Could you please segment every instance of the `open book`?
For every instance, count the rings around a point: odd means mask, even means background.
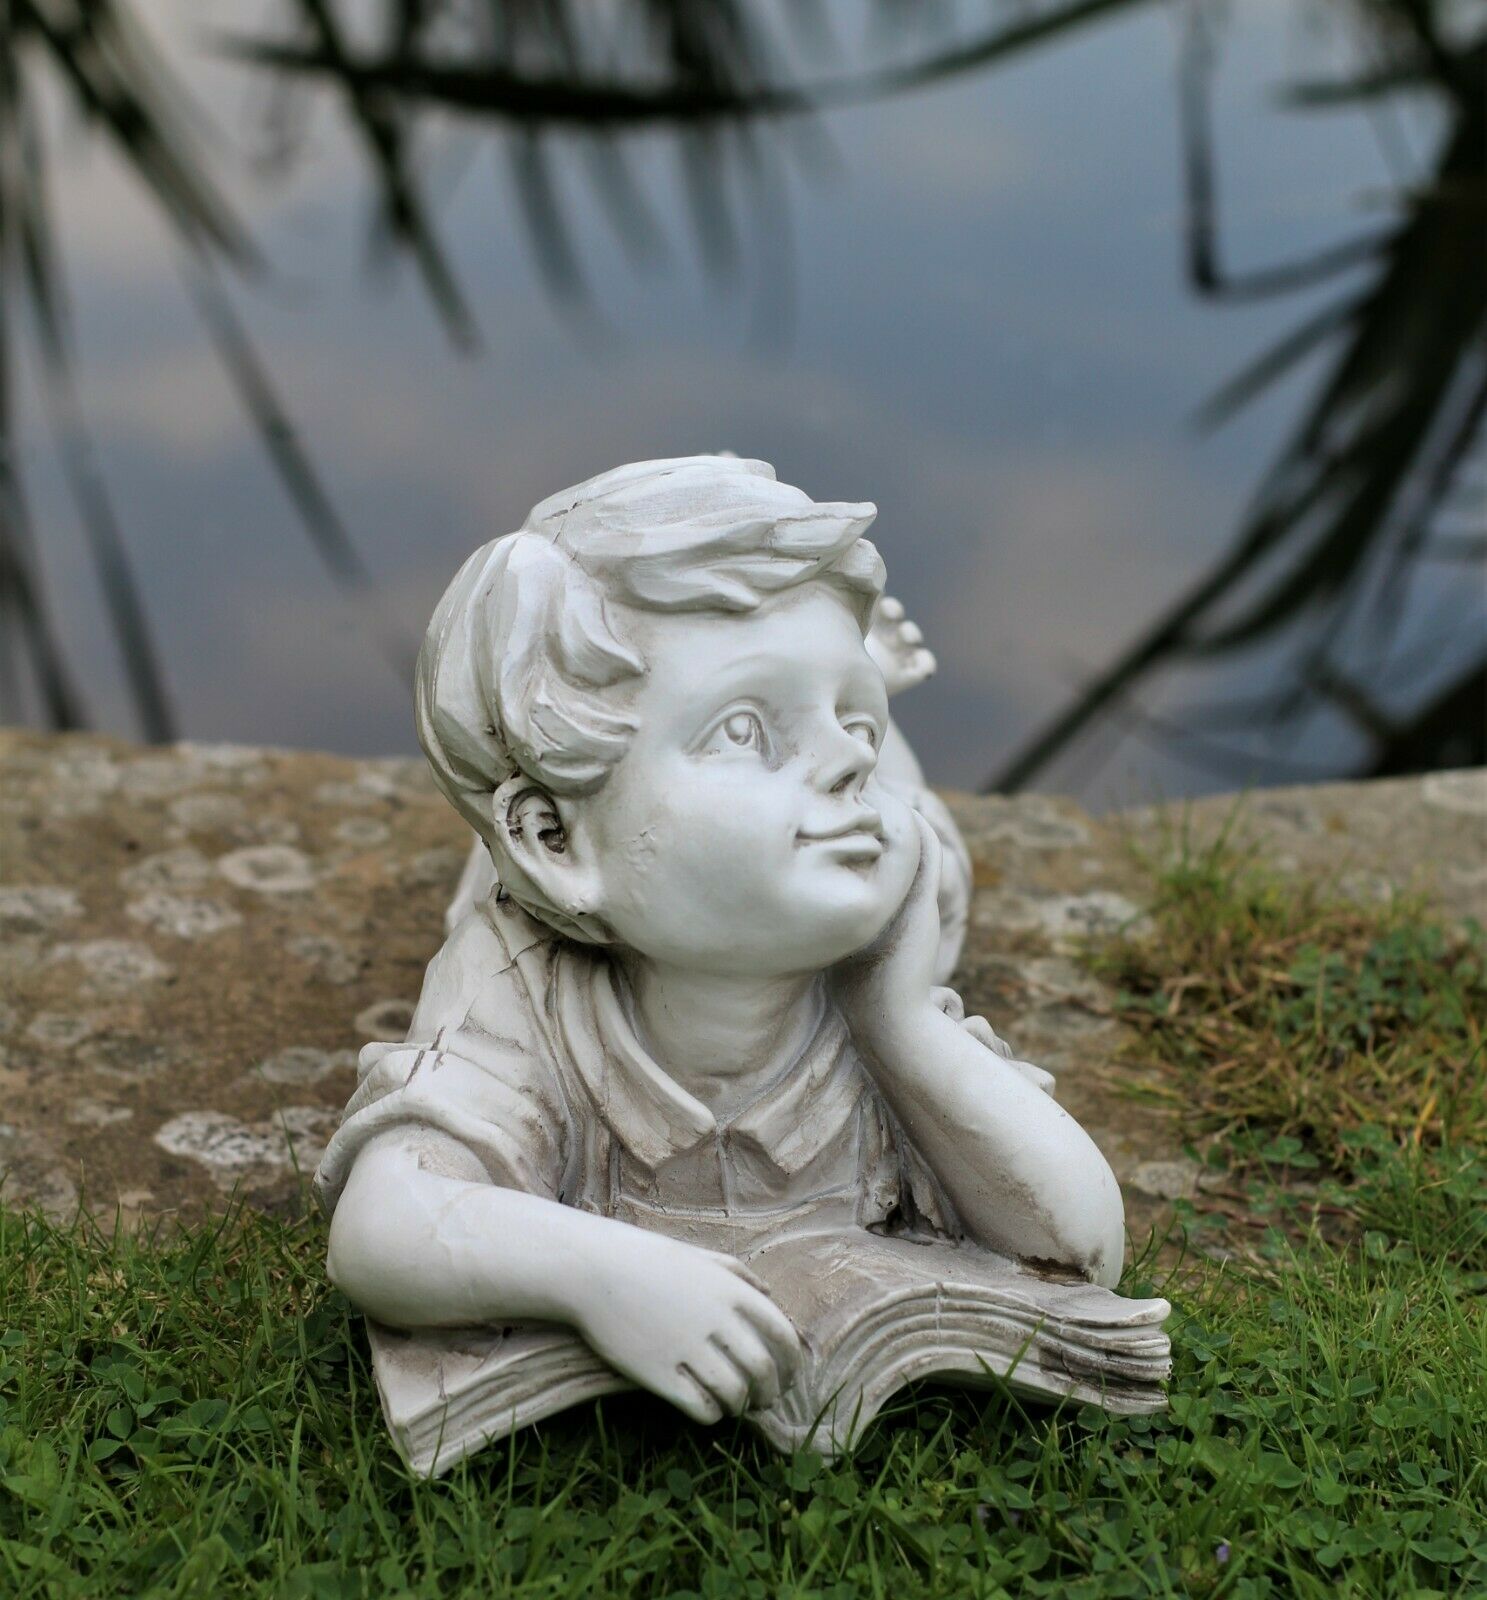
[[[747,1419],[782,1450],[809,1446],[828,1456],[848,1445],[898,1387],[932,1376],[986,1388],[1003,1383],[1019,1395],[1090,1402],[1121,1414],[1154,1412],[1166,1404],[1161,1385],[1171,1369],[1166,1300],[1130,1300],[1082,1281],[1054,1280],[979,1248],[853,1230],[780,1235],[766,1240],[744,1257],[803,1335],[804,1361],[795,1385],[772,1406],[747,1413]],[[568,1329],[551,1325],[404,1333],[370,1324],[374,1367],[388,1425],[401,1452],[419,1475],[437,1475],[489,1442],[569,1406],[633,1386]]]

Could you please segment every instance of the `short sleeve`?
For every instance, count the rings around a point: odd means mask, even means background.
[[[565,1157],[568,1119],[563,1094],[540,1034],[533,1025],[521,975],[488,924],[478,912],[465,921],[430,964],[408,1039],[400,1043],[372,1043],[361,1051],[358,1085],[321,1160],[313,1183],[325,1212],[333,1212],[358,1152],[373,1138],[399,1126],[433,1128],[456,1140],[478,1160],[492,1183],[556,1199]]]
[[[935,1173],[906,1135],[900,1132],[897,1141],[901,1172],[901,1204],[910,1231],[925,1233],[948,1239],[959,1239],[963,1232],[951,1203]]]

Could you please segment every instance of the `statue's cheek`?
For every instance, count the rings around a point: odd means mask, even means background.
[[[913,810],[893,792],[880,784],[875,784],[866,797],[880,815],[889,848],[887,855],[895,853],[913,855],[916,836],[916,829]]]

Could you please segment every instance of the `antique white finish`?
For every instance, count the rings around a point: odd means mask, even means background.
[[[371,1319],[384,1404],[401,1447],[423,1472],[584,1395],[639,1384],[703,1422],[742,1412],[778,1444],[837,1448],[899,1382],[936,1371],[1143,1410],[1160,1403],[1166,1303],[1115,1297],[1124,1243],[1119,1187],[1095,1144],[1051,1097],[1051,1079],[1013,1054],[945,988],[940,907],[948,874],[938,831],[903,796],[922,782],[904,745],[891,782],[887,684],[872,644],[875,609],[912,651],[918,636],[880,606],[882,563],[862,534],[876,513],[870,504],[816,504],[760,463],[708,455],[622,467],[539,504],[520,531],[476,551],[440,602],[419,660],[417,724],[438,783],[488,848],[497,887],[462,918],[431,965],[407,1040],[364,1050],[360,1085],[316,1175],[332,1224],[329,1272]]]
[[[938,900],[941,934],[935,969],[937,984],[949,984],[954,973],[966,933],[971,889],[970,854],[948,809],[927,783],[921,767],[906,739],[890,716],[877,763],[876,779],[927,819],[941,841],[942,853]],[[890,698],[925,681],[936,669],[935,657],[924,645],[921,629],[907,619],[901,602],[886,594],[877,604],[864,645],[883,675],[886,692]],[[445,916],[445,930],[448,935],[497,888],[493,857],[477,832]]]

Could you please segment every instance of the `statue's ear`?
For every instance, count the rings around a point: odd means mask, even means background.
[[[596,863],[588,860],[571,832],[571,802],[560,802],[526,776],[519,773],[498,788],[492,798],[493,822],[501,851],[535,892],[535,898],[557,915],[552,918],[567,930],[595,942],[608,942],[600,915],[600,877]],[[517,882],[508,885],[522,898]]]
[[[561,814],[550,795],[527,780],[504,787],[510,794],[497,793],[497,821],[512,853],[525,867],[533,857],[545,860],[567,854],[568,838]]]

